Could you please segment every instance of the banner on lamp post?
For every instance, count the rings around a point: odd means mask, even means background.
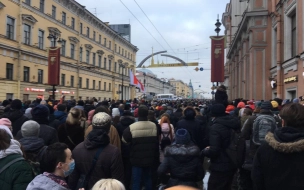
[[[224,59],[225,41],[225,36],[210,36],[211,40],[211,82],[224,82]]]
[[[53,48],[49,48],[48,51],[48,84],[51,85],[55,86],[60,84],[60,47],[57,47]]]

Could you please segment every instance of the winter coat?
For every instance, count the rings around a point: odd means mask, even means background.
[[[68,183],[70,188],[74,189],[81,174],[87,174],[91,166],[92,161],[96,153],[100,147],[104,147],[96,163],[96,165],[91,175],[88,185],[87,189],[91,189],[94,184],[100,179],[111,178],[116,179],[123,183],[124,181],[124,175],[123,164],[119,148],[109,144],[109,137],[105,131],[101,129],[93,129],[85,141],[76,146],[72,153],[73,157],[75,161],[75,168],[73,172],[69,177]]]
[[[304,129],[298,129],[290,127],[284,127],[282,128],[276,129],[274,133],[268,133],[265,138],[266,142],[260,146],[256,153],[254,160],[252,172],[251,172],[254,186],[256,190],[284,190],[288,189],[293,190],[304,190],[304,172],[303,174],[304,168],[303,162],[304,158]]]
[[[192,143],[188,145],[173,144],[165,149],[165,156],[164,160],[158,168],[158,172],[159,176],[163,175],[170,172],[170,178],[167,184],[167,187],[170,187],[178,185],[184,185],[188,186],[197,187],[196,182],[202,179],[203,175],[203,169],[201,165],[199,157],[200,153],[200,149]]]
[[[14,138],[17,134],[19,130],[20,132],[21,127],[25,121],[28,121],[28,118],[25,116],[24,115],[22,111],[20,110],[10,110],[9,112],[5,112],[1,117],[2,118],[8,118],[12,123],[13,133],[12,131]]]
[[[73,150],[79,143],[83,142],[84,138],[84,129],[79,125],[81,124],[75,125],[71,125],[67,123],[63,123],[65,124],[60,125],[58,129],[58,134],[59,142],[61,142],[67,144],[70,150]]]
[[[84,107],[79,105],[75,105],[77,106],[73,107],[79,109],[84,110]]]
[[[14,163],[0,174],[0,189],[3,190],[25,190],[27,186],[33,178],[32,168],[31,167],[26,160],[23,159]],[[17,158],[23,158],[22,153],[19,142],[12,139],[9,148],[4,151],[0,151],[0,168],[2,168],[8,163],[13,160]]]
[[[216,103],[221,104],[223,104],[225,107],[226,108],[228,104],[228,96],[226,90],[222,89],[223,88],[218,88],[216,92],[215,93],[215,99]]]
[[[86,104],[84,107],[84,111],[85,111],[86,118],[88,118],[88,114],[90,111],[95,109],[95,106],[90,104]]]
[[[236,168],[232,161],[231,160],[228,156],[225,150],[229,145],[230,144],[231,130],[240,130],[240,123],[238,119],[229,115],[228,115],[220,117],[216,117],[212,122],[209,133],[209,140],[210,146],[208,149],[204,149],[202,153],[205,157],[206,156],[210,158],[210,163],[211,163],[209,168],[211,171],[222,172],[226,172],[235,170]]]
[[[58,138],[57,131],[53,128],[45,124],[40,124],[40,127],[39,138],[41,138],[43,139],[46,146],[48,146],[57,142],[58,142]],[[18,140],[22,138],[23,138],[21,131],[20,130],[17,134],[16,139]]]
[[[23,148],[23,150],[25,154],[26,159],[35,162],[40,162],[42,159],[43,154],[46,148],[47,148],[44,144],[44,140],[38,137],[23,137],[25,138],[21,138],[19,141]]]
[[[59,120],[59,125],[64,124],[66,121],[67,117],[67,113],[62,111],[55,111],[54,114],[55,119],[58,120]]]
[[[139,121],[134,123],[124,130],[122,141],[125,143],[130,143],[131,149],[130,155],[130,159],[132,166],[141,167],[152,167],[155,163],[155,161],[159,159],[159,150],[158,146],[159,146],[158,138],[157,129],[156,125],[152,122],[148,121]]]
[[[28,185],[26,190],[68,190],[68,189],[61,185],[57,183],[48,177],[43,174],[36,176]]]

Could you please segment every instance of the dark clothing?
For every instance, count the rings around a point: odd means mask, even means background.
[[[183,115],[183,110],[180,108],[179,108],[172,114],[174,115],[174,119],[173,123],[172,123],[175,128],[177,123],[177,122],[182,119]]]
[[[18,131],[20,131],[21,127],[25,121],[28,121],[28,119],[21,110],[9,110],[9,112],[5,112],[1,117],[2,118],[8,118],[12,123],[13,132],[12,133],[14,137],[17,135]]]
[[[84,110],[85,112],[86,118],[88,118],[88,114],[90,111],[95,109],[95,106],[91,104],[87,104],[84,106]]]
[[[168,146],[165,150],[165,156],[164,160],[161,164],[158,169],[159,176],[163,175],[170,172],[170,178],[167,184],[167,188],[178,185],[184,185],[188,186],[197,187],[196,181],[202,180],[203,174],[203,169],[201,166],[199,157],[200,153],[200,148],[193,144],[185,145],[176,144],[172,144],[174,145]]]
[[[210,168],[208,168],[212,171],[220,172],[224,172],[235,171],[236,167],[228,156],[225,150],[229,145],[230,143],[231,130],[240,130],[240,124],[239,120],[235,118],[228,115],[222,117],[218,117],[213,120],[212,125],[210,128],[209,138],[210,148],[208,149],[204,149],[202,154],[210,158]]]
[[[266,142],[260,146],[256,153],[254,160],[252,171],[252,177],[255,190],[273,190],[271,189],[280,190],[290,189],[295,190],[304,190],[304,180],[303,182],[304,174],[303,172],[304,168],[304,130],[297,129],[290,127],[284,127],[278,129],[273,133],[268,133],[265,138]]]
[[[25,138],[21,138],[19,141],[23,148],[27,160],[30,160],[34,162],[39,162],[43,159],[42,158],[45,148],[48,148],[44,145],[44,141],[42,138],[36,137],[23,137]]]
[[[75,189],[78,180],[81,174],[87,174],[91,166],[92,161],[96,153],[100,147],[104,147],[97,161],[90,178],[87,189],[91,189],[95,183],[101,179],[110,178],[116,179],[123,183],[124,181],[123,163],[122,162],[120,151],[117,147],[109,144],[110,141],[106,131],[102,129],[93,129],[89,134],[85,140],[85,141],[76,146],[72,153],[73,157],[75,161],[75,168],[73,172],[69,177],[68,184],[71,189]]]
[[[62,111],[55,111],[54,114],[54,118],[58,120],[59,120],[59,125],[64,124],[66,122],[67,114],[66,112]]]
[[[218,89],[215,94],[215,99],[216,103],[221,104],[223,104],[225,107],[225,109],[228,105],[228,96],[226,91],[222,89]]]
[[[58,129],[58,134],[59,142],[66,143],[71,151],[80,143],[83,142],[84,138],[84,129],[79,125],[81,124],[75,125],[70,125],[66,123],[61,125],[60,125]]]
[[[131,125],[131,124],[135,122],[135,118],[131,116],[121,116],[120,119],[119,123],[115,126],[120,137],[121,139],[123,134],[123,133],[125,129]]]
[[[220,172],[214,171],[210,171],[210,176],[208,182],[208,190],[230,190],[231,188],[232,183],[235,171],[236,170],[231,170],[233,171]]]
[[[40,127],[39,138],[42,138],[44,140],[44,144],[47,146],[48,146],[57,142],[58,142],[58,138],[57,131],[53,128],[45,124],[40,124]],[[22,135],[20,130],[17,134],[16,139],[18,140],[24,137]]]

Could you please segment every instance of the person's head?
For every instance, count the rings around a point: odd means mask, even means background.
[[[263,102],[262,102],[261,106],[261,110],[268,111],[272,110],[273,108],[273,107],[270,101],[265,101]]]
[[[252,115],[252,111],[253,113],[252,109],[246,108],[245,108],[243,112],[243,116],[248,116]]]
[[[162,125],[164,123],[168,123],[170,126],[170,120],[168,114],[164,114],[161,116],[160,125]]]
[[[279,105],[278,102],[273,100],[272,102],[271,100],[271,102],[273,109],[277,109]]]
[[[195,119],[196,113],[195,109],[189,106],[184,109],[183,114],[186,120],[190,120]]]
[[[123,104],[119,104],[119,108],[118,106],[119,110],[124,110],[125,105]]]
[[[119,181],[115,179],[102,179],[98,181],[97,181],[93,187],[92,190],[125,190],[125,188],[123,184]]]
[[[7,150],[5,149],[9,148],[11,139],[11,136],[10,136],[5,128],[0,127],[0,151]]]
[[[282,119],[282,126],[287,126],[297,128],[304,128],[304,106],[301,105],[297,103],[288,103],[290,104],[286,104],[282,109],[279,114]]]
[[[66,112],[67,110],[67,106],[64,104],[61,104],[57,105],[57,110],[59,111]]]
[[[47,102],[44,100],[43,100],[39,103],[42,105],[47,105]]]
[[[21,100],[18,99],[14,99],[11,103],[10,109],[11,108],[13,110],[20,110],[22,108],[22,104]]]
[[[148,115],[148,111],[149,111],[147,106],[143,105],[142,105],[138,107],[138,117],[141,118],[146,118],[147,120]]]
[[[108,132],[110,130],[111,124],[112,119],[110,115],[104,112],[100,112],[98,113],[93,116],[92,123],[93,129],[103,129]]]
[[[78,125],[80,122],[81,114],[81,110],[76,108],[71,108],[71,110],[70,110],[66,120],[66,123],[70,125]]]
[[[191,142],[191,138],[189,133],[186,129],[180,128],[182,129],[178,129],[175,134],[175,140],[176,144],[181,144],[185,145],[190,143]]]
[[[25,122],[24,122],[22,126],[21,127],[21,133],[23,137],[39,137],[40,130],[40,126],[36,121],[30,120]]]
[[[215,104],[213,105],[212,105],[210,109],[211,117],[221,117],[226,115],[226,109],[224,105],[222,104]]]
[[[107,107],[103,106],[100,106],[96,108],[94,114],[94,115],[98,113],[103,112],[109,114],[109,109]]]
[[[7,118],[4,118],[0,119],[0,125],[3,125],[9,128],[12,133],[13,131],[12,124],[10,120]]]
[[[82,100],[78,100],[77,105],[82,106],[84,106],[84,101]]]
[[[33,120],[37,121],[39,124],[39,121],[46,120],[44,121],[48,121],[49,113],[49,108],[47,106],[39,104],[40,105],[38,105],[31,110],[31,112]]]
[[[48,146],[44,154],[43,159],[43,168],[46,172],[55,174],[57,176],[66,177],[70,174],[71,174],[74,169],[75,165],[75,163],[72,157],[72,153],[71,151],[66,144],[62,143],[55,143],[53,144]]]
[[[155,121],[156,120],[155,113],[153,110],[149,110],[148,113],[148,120],[151,121]]]

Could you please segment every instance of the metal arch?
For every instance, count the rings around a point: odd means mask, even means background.
[[[183,64],[184,66],[188,66],[184,61],[177,57],[171,55],[165,54],[161,54],[161,56],[169,57],[177,60]]]
[[[148,56],[140,62],[138,66],[137,67],[137,68],[141,68],[145,61],[149,59],[151,57],[158,54],[165,53],[168,51],[159,51],[161,52],[156,52]]]

